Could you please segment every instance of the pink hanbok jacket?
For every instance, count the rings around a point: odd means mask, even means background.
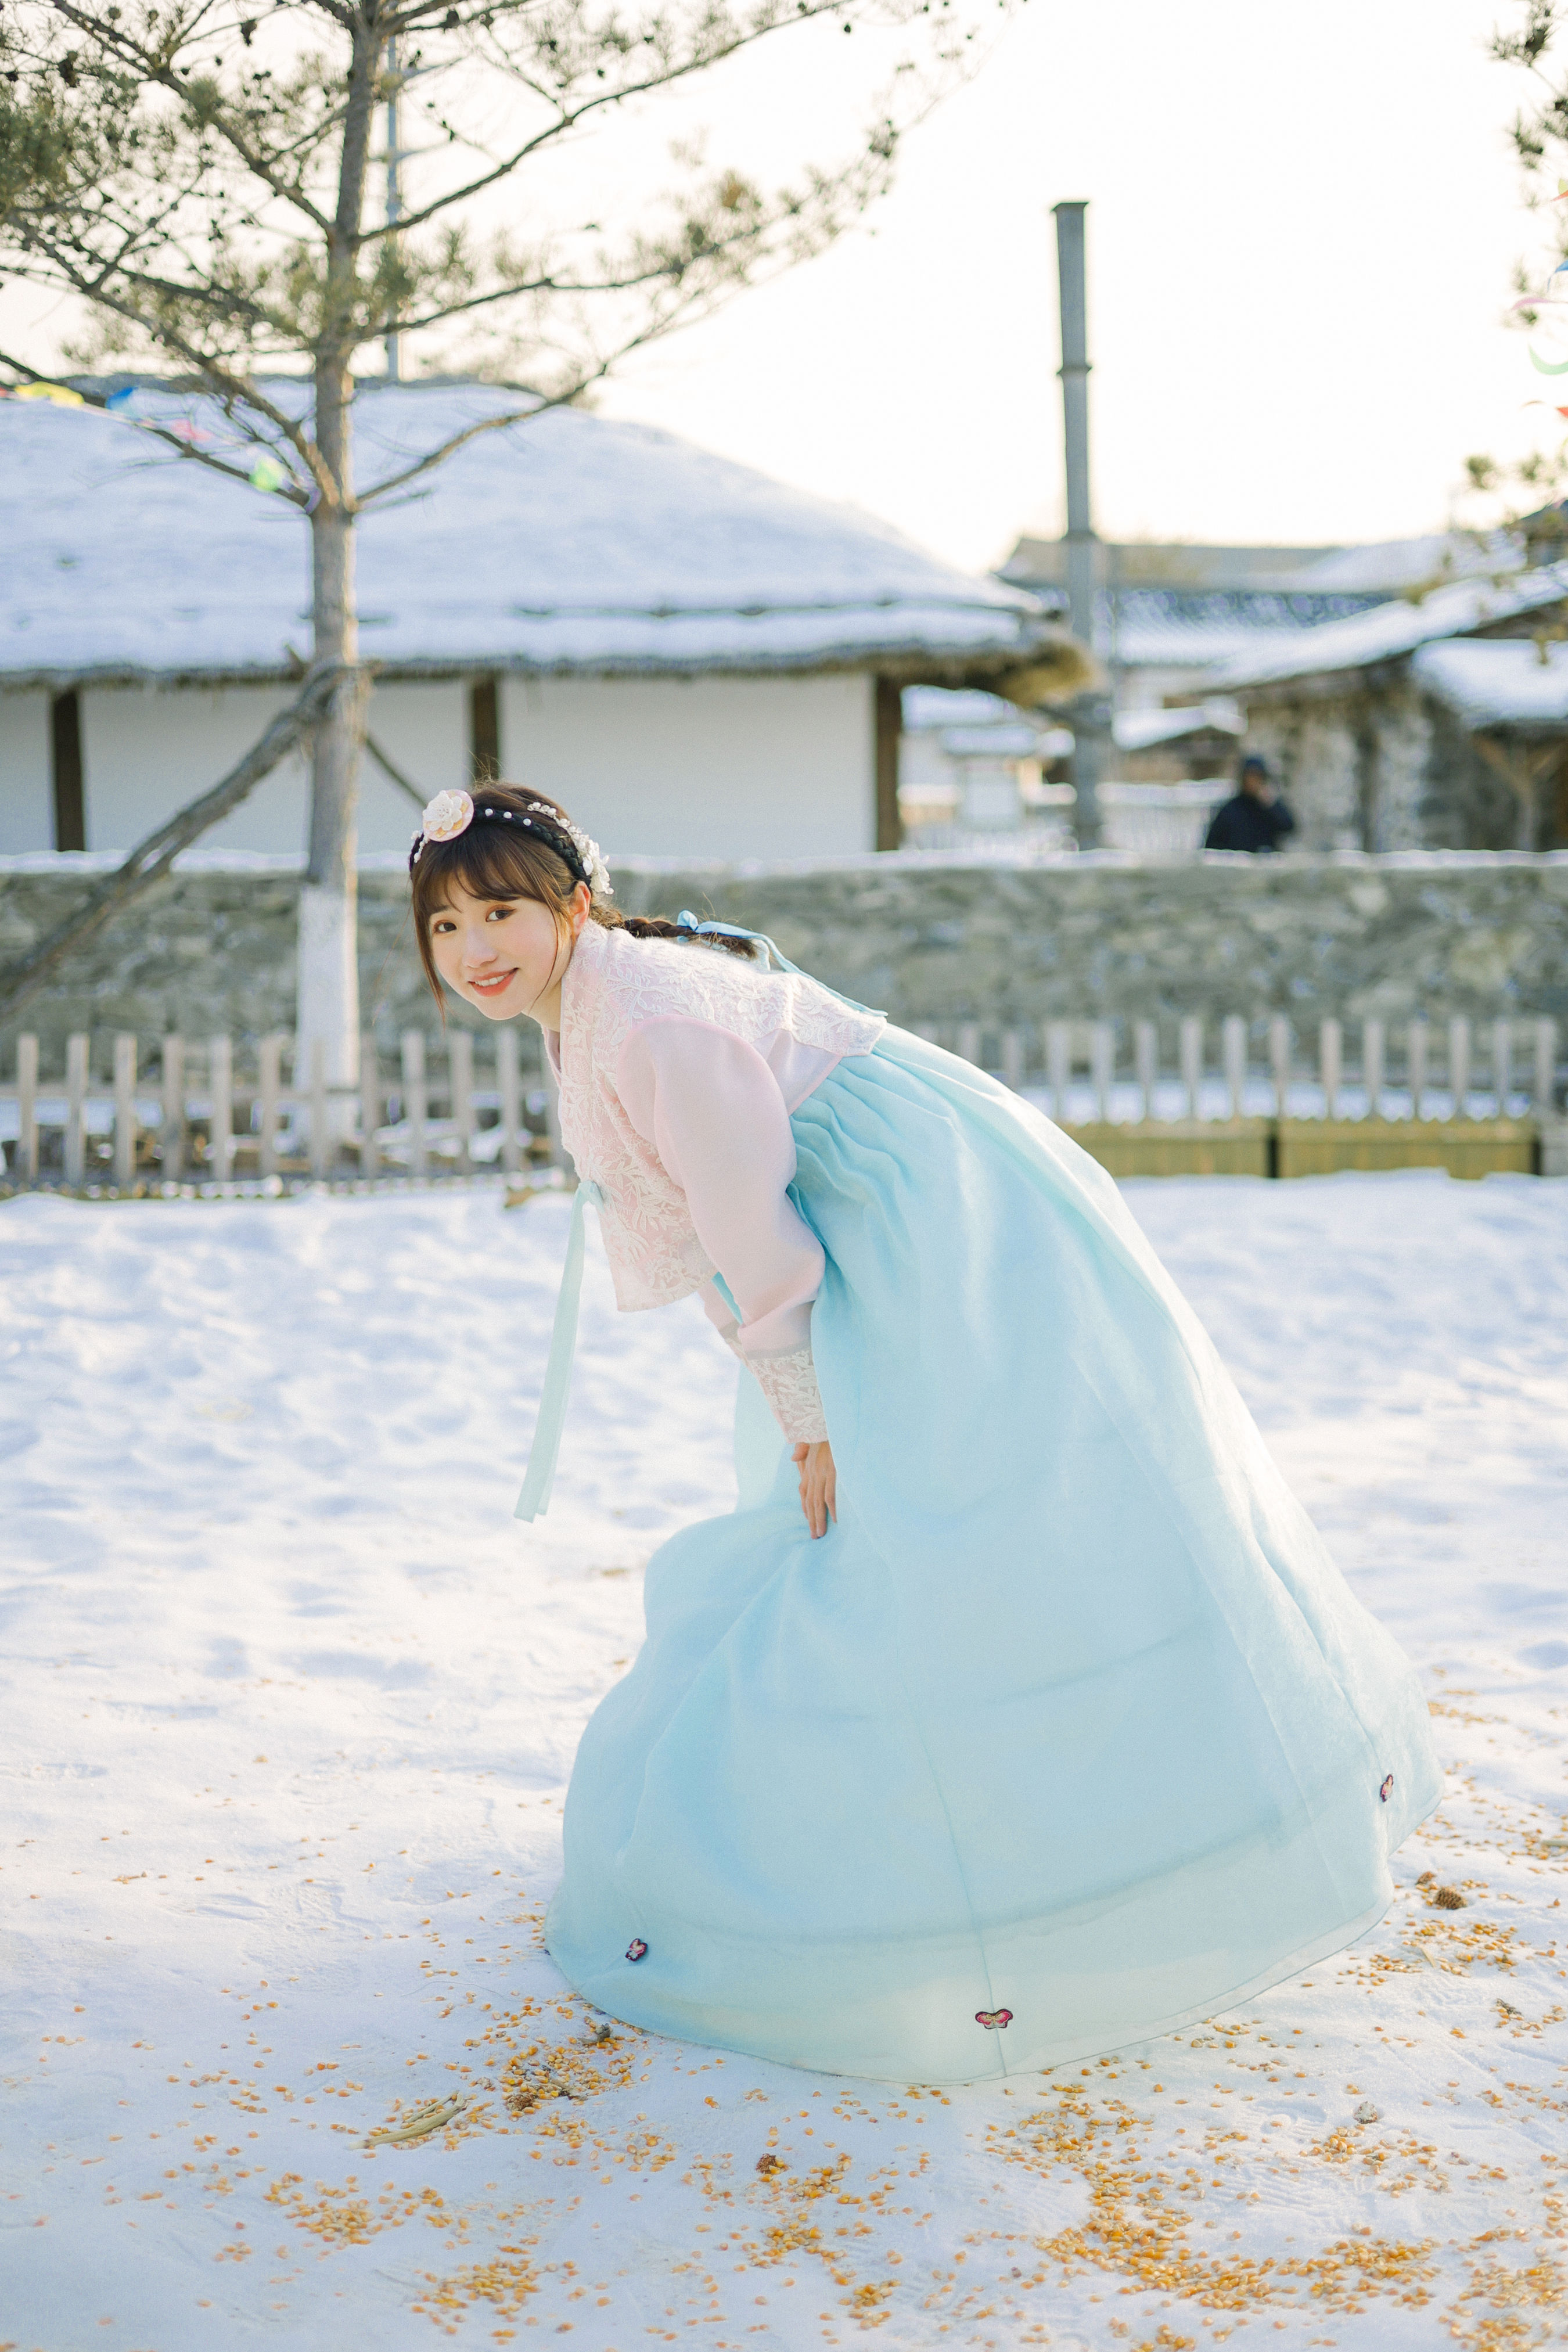
[[[787,1195],[796,1165],[790,1116],[844,1056],[870,1051],[886,1024],[881,1014],[850,1006],[806,975],[773,973],[725,951],[693,943],[643,940],[589,922],[579,938],[562,986],[561,1032],[546,1040],[559,1078],[561,1133],[581,1177],[602,1190],[601,1227],[621,1308],[648,1308],[700,1291],[706,1312],[757,1379],[788,1439],[819,1440],[827,1434],[811,1353],[809,1313],[825,1273],[822,1248]],[[719,1274],[740,1311],[739,1318],[713,1281]]]

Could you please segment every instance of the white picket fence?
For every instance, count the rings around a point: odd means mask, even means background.
[[[453,1030],[435,1057],[419,1030],[402,1035],[396,1071],[384,1070],[374,1036],[363,1036],[353,1084],[331,1083],[321,1040],[305,1055],[285,1033],[258,1040],[249,1072],[240,1072],[232,1038],[166,1035],[156,1045],[155,1076],[142,1066],[135,1035],[114,1035],[107,1072],[94,1070],[87,1034],[68,1038],[63,1076],[51,1081],[42,1073],[37,1037],[17,1039],[13,1083],[0,1085],[0,1130],[13,1182],[107,1182],[121,1190],[142,1181],[216,1183],[303,1175],[318,1181],[465,1174],[489,1165],[509,1172],[561,1160],[553,1082],[541,1057],[525,1066],[521,1032],[497,1030],[484,1084],[477,1074],[472,1034]]]
[[[1248,1117],[1422,1118],[1553,1116],[1558,1096],[1558,1031],[1553,1020],[1500,1018],[1480,1025],[1465,1016],[1396,1024],[1375,1018],[1349,1025],[1331,1017],[1301,1029],[1282,1015],[1235,1015],[1211,1024],[1195,1016],[1093,1021],[1058,1020],[1011,1028],[977,1022],[910,1024],[1029,1095],[1062,1124],[1146,1124]]]
[[[434,1051],[419,1030],[402,1035],[395,1070],[384,1068],[374,1037],[365,1036],[353,1084],[329,1083],[322,1046],[302,1055],[287,1034],[267,1035],[239,1056],[230,1037],[163,1036],[144,1062],[137,1037],[118,1034],[96,1064],[88,1034],[68,1037],[61,1072],[43,1073],[37,1037],[20,1036],[9,1081],[0,1084],[0,1137],[12,1185],[225,1185],[247,1180],[384,1181],[563,1166],[552,1079],[524,1031],[506,1025],[484,1039],[479,1061],[471,1032],[454,1029]],[[1235,1014],[1215,1024],[1194,1016],[1002,1024],[978,1020],[910,1024],[1027,1095],[1063,1124],[1139,1126],[1255,1117],[1388,1119],[1559,1118],[1562,1100],[1556,1024],[1544,1019],[1321,1022],[1301,1031],[1283,1016]]]

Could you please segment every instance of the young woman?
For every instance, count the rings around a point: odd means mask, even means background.
[[[647,1568],[646,1646],[584,1730],[564,1814],[564,1880],[548,1917],[548,1947],[573,1985],[616,2017],[669,2033],[830,2072],[924,2083],[996,2077],[1104,2051],[1230,2007],[1346,1944],[1380,1917],[1393,1893],[1387,1858],[1441,1794],[1425,1704],[1401,1652],[1350,1593],[1274,1465],[1212,1346],[1101,1170],[1046,1119],[986,1076],[768,957],[766,942],[618,916],[597,849],[545,796],[500,785],[433,802],[411,858],[416,923],[427,974],[493,1019],[535,1018],[560,1080],[562,1135],[596,1198],[620,1306],[647,1307],[695,1292],[744,1367],[741,1423],[774,1421],[771,1459],[742,1463],[741,1507],[669,1540]],[[550,1436],[541,1429],[522,1510],[548,1486]]]

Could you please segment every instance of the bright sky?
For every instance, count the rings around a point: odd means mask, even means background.
[[[1521,16],[1519,0],[1326,0],[1304,9],[1247,0],[1124,0],[1115,8],[1031,0],[975,81],[912,137],[893,194],[863,230],[824,258],[635,363],[601,402],[605,413],[658,423],[810,489],[858,501],[965,565],[998,562],[1021,527],[1062,528],[1053,203],[1089,199],[1092,447],[1097,526],[1107,535],[1311,543],[1403,536],[1441,527],[1468,452],[1513,450],[1545,411],[1522,411],[1545,387],[1502,324],[1515,257],[1531,248],[1533,229],[1504,137],[1521,80],[1484,54],[1490,28]],[[783,79],[776,104],[807,120],[810,89]]]
[[[1060,530],[1062,487],[1053,203],[1089,202],[1091,434],[1097,525],[1106,536],[1310,543],[1411,536],[1444,525],[1470,451],[1511,455],[1555,424],[1521,338],[1503,330],[1515,257],[1541,250],[1504,134],[1523,82],[1485,55],[1492,26],[1519,20],[1523,0],[1122,0],[1116,8],[1027,0],[973,82],[910,138],[892,195],[828,256],[737,299],[718,320],[641,355],[600,397],[603,414],[653,422],[808,489],[860,503],[966,567],[999,562],[1021,529]],[[720,82],[694,84],[686,121],[716,123],[708,160],[771,182],[837,154],[903,36],[864,34],[852,48],[826,25],[773,37]],[[663,142],[681,123],[619,116],[566,159],[566,180],[607,223],[636,219],[651,153],[655,184],[670,177]],[[36,295],[0,299],[0,341],[44,352],[49,334]],[[506,190],[493,215],[526,223],[541,189]]]

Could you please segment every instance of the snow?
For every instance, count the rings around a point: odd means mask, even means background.
[[[1561,2336],[1568,1856],[1561,1538],[1568,1496],[1568,1186],[1419,1174],[1281,1183],[1173,1181],[1130,1187],[1132,1206],[1207,1322],[1353,1585],[1407,1645],[1431,1692],[1450,1790],[1442,1811],[1397,1858],[1394,1909],[1353,1950],[1208,2026],[1050,2075],[938,2094],[844,2083],[616,2030],[601,2044],[538,1945],[579,1728],[639,1641],[641,1565],[668,1531],[727,1504],[731,1362],[695,1307],[618,1319],[593,1244],[575,1392],[552,1514],[528,1529],[511,1517],[567,1215],[559,1198],[506,1213],[493,1186],[269,1203],[89,1204],[24,1195],[0,1211],[5,1559],[5,2338],[22,2352],[200,2352],[272,2339],[305,2352],[523,2341],[568,2330],[591,2352],[669,2340],[797,2352],[886,2322],[889,2347],[1205,2345],[1247,2323],[1286,2351],[1538,2345]],[[431,2099],[469,2101],[426,2137],[367,2148],[366,2135]]]
[[[1410,654],[1427,643],[1460,636],[1561,601],[1568,593],[1568,564],[1554,564],[1500,579],[1490,577],[1457,581],[1416,600],[1398,599],[1300,633],[1289,646],[1275,653],[1244,657],[1215,673],[1213,683],[1220,690],[1244,693],[1247,688],[1354,668]]]
[[[1190,709],[1131,709],[1117,713],[1112,723],[1113,739],[1119,750],[1138,751],[1178,741],[1187,735],[1215,730],[1240,737],[1245,731],[1245,719],[1237,706],[1228,699],[1218,698]]]
[[[1451,531],[1408,539],[1356,545],[1328,551],[1292,574],[1290,586],[1317,593],[1389,593],[1428,586],[1434,580],[1517,569],[1523,543],[1518,535],[1501,531],[1483,536],[1469,532]]]
[[[1539,648],[1532,642],[1515,640],[1467,640],[1424,646],[1412,664],[1416,682],[1454,708],[1471,730],[1500,725],[1557,732],[1568,727],[1568,648],[1560,644]]]
[[[811,497],[655,429],[563,410],[481,435],[362,521],[358,576],[363,654],[396,675],[489,667],[553,671],[805,668],[901,653],[1022,657],[1059,635],[1027,593],[956,571],[870,514]],[[166,451],[136,421],[197,418],[214,457],[249,466],[216,412],[147,390],[121,415],[37,402],[0,401],[0,539],[8,558],[0,584],[0,683],[65,677],[196,678],[287,676],[289,646],[309,650],[308,531],[297,508]],[[365,386],[354,407],[358,478],[366,489],[470,425],[514,412],[520,396],[483,384]]]

